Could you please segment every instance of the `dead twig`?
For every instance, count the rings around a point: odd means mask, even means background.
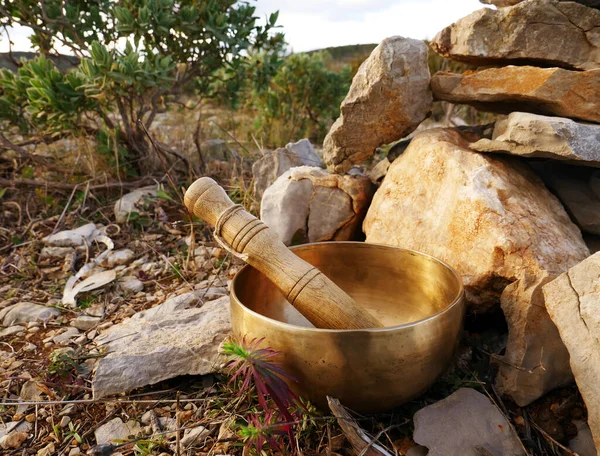
[[[371,439],[369,435],[362,429],[338,399],[327,396],[328,405],[353,448],[355,453],[360,456],[392,456],[392,454],[384,447],[378,443],[375,443],[375,439]]]

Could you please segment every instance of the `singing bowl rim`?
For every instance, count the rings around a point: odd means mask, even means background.
[[[377,243],[372,243],[356,241],[325,241],[321,242],[308,243],[295,246],[289,247],[292,251],[301,249],[310,246],[321,245],[342,244],[373,247],[388,250],[399,250],[410,254],[422,256],[434,261],[451,272],[459,285],[457,294],[453,301],[443,309],[425,318],[404,324],[379,328],[357,329],[339,329],[313,328],[294,325],[270,318],[247,307],[237,295],[236,291],[238,279],[246,269],[253,268],[251,265],[247,264],[240,269],[235,275],[232,281],[230,289],[230,297],[247,312],[257,318],[277,327],[282,327],[288,330],[312,332],[327,333],[353,333],[376,332],[376,333],[397,331],[402,329],[416,326],[438,318],[463,302],[465,294],[464,285],[461,277],[454,268],[445,262],[431,255],[411,249],[393,246]]]

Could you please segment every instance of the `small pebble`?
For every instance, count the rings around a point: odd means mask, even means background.
[[[72,448],[69,453],[68,456],[77,456],[81,454],[81,451],[79,447],[74,447],[76,448]]]
[[[34,351],[35,351],[37,347],[33,344],[31,343],[27,343],[26,345],[22,347],[22,350],[27,352]]]
[[[68,426],[71,421],[71,418],[68,416],[63,416],[60,422],[60,427],[64,428]]]
[[[35,418],[36,420],[35,414],[31,413],[33,414],[28,414],[25,418],[25,419],[28,423],[32,423],[35,422]]]

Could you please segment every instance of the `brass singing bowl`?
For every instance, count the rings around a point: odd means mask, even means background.
[[[266,277],[250,266],[243,267],[233,279],[231,295],[231,311],[233,332],[238,338],[255,339],[265,338],[264,345],[280,352],[279,361],[298,382],[290,382],[293,389],[320,407],[327,408],[326,395],[336,397],[346,406],[363,413],[373,413],[391,409],[423,394],[448,368],[460,337],[464,312],[464,292],[461,279],[451,267],[428,255],[400,248],[359,242],[324,242],[293,247],[293,252],[319,269],[384,324],[384,328],[365,330],[343,330],[317,329],[287,302],[282,294]]]

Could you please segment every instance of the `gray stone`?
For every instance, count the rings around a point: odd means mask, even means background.
[[[422,409],[415,414],[414,419],[415,430],[413,437],[414,441],[421,445],[426,446],[429,450],[428,456],[480,456],[484,454],[508,456],[520,456],[526,453],[514,429],[497,407],[484,395],[472,389],[462,388],[443,400]]]
[[[33,321],[47,321],[56,316],[60,315],[60,310],[29,302],[21,302],[16,304],[6,307],[0,311],[0,319],[4,326],[10,326],[19,323],[25,323]]]
[[[38,401],[42,400],[42,390],[38,386],[37,382],[33,380],[27,380],[21,388],[19,396],[22,401]]]
[[[101,321],[101,317],[94,317],[85,315],[81,315],[76,318],[70,322],[70,325],[82,331],[87,331],[93,328],[98,325]]]
[[[274,184],[266,190],[263,196],[260,213],[262,221],[275,231],[286,245],[333,240],[352,240],[356,238],[373,193],[373,186],[368,177],[359,176],[330,174],[325,170],[319,168],[302,166],[291,169],[278,178]]]
[[[593,437],[589,425],[584,421],[574,421],[579,434],[569,441],[568,448],[579,456],[598,456],[598,453],[594,444]]]
[[[56,247],[46,246],[48,247],[43,247],[40,253],[39,260],[42,260],[50,258],[63,258],[74,253],[74,248],[70,247]]]
[[[0,438],[4,437],[12,432],[30,432],[33,428],[33,424],[26,421],[18,422],[20,421],[12,421],[14,422],[0,423]]]
[[[118,249],[110,252],[106,258],[100,263],[100,266],[111,269],[117,266],[122,265],[126,265],[130,263],[135,257],[135,253],[130,249]]]
[[[570,356],[570,364],[577,385],[588,411],[588,422],[596,447],[600,449],[600,390],[597,385],[600,377],[600,295],[599,291],[600,277],[600,251],[570,269],[548,284],[543,287],[546,305],[549,314],[557,328]]]
[[[525,406],[557,387],[564,386],[573,383],[573,376],[569,364],[569,354],[560,337],[557,329],[546,311],[542,287],[557,275],[542,271],[535,274],[521,273],[519,279],[506,287],[501,296],[501,304],[509,329],[508,338],[504,356],[499,357],[496,387],[499,393],[510,396],[519,406]]]
[[[341,105],[341,114],[324,140],[323,153],[326,164],[331,171],[343,172],[373,156],[377,147],[394,142],[415,130],[429,113],[432,107],[432,97],[429,85],[430,75],[427,60],[429,47],[422,41],[396,36],[383,40],[362,64],[354,78],[348,94]]]
[[[544,65],[558,66],[588,70],[600,68],[600,11],[572,2],[560,2],[556,0],[525,0],[512,7],[496,10],[485,8],[477,11],[463,18],[441,31],[433,40],[431,44],[434,50],[447,58],[479,65],[492,65],[527,62]]]
[[[118,282],[120,287],[123,291],[127,293],[134,294],[140,292],[144,289],[144,285],[142,281],[132,276],[126,276],[121,278]]]
[[[57,344],[63,344],[80,335],[80,333],[78,329],[74,327],[70,327],[65,331],[58,335],[53,337],[53,342]]]
[[[211,432],[203,426],[198,426],[191,429],[185,431],[185,434],[181,440],[181,445],[185,448],[191,447],[194,443],[200,443],[203,438]]]
[[[132,420],[125,423],[119,417],[113,419],[96,429],[94,433],[98,445],[110,443],[122,443],[116,441],[123,440],[128,440],[135,437],[137,434],[141,433],[141,428],[138,422]]]
[[[592,234],[600,234],[600,170],[591,169],[578,166],[570,166],[552,161],[547,161],[542,163],[536,162],[531,163],[544,182],[547,187],[557,195],[575,222],[582,231]]]
[[[90,223],[73,230],[66,230],[47,236],[43,240],[46,244],[57,247],[73,247],[82,246],[86,243],[89,245],[93,239],[95,237],[100,233],[95,224]],[[57,251],[52,253],[58,253]]]
[[[114,212],[117,223],[126,223],[131,213],[139,211],[145,198],[154,197],[157,195],[157,191],[156,186],[148,186],[133,191],[124,196],[115,203],[114,208]]]
[[[218,347],[227,336],[231,329],[229,310],[229,299],[225,297],[205,303],[201,300],[202,290],[183,294],[168,300],[163,304],[148,310],[140,312],[123,322],[108,329],[95,339],[98,346],[106,349],[107,355],[99,360],[92,386],[95,399],[117,393],[126,392],[138,387],[154,384],[160,381],[182,375],[203,375],[211,373],[218,369]]]
[[[497,152],[526,157],[545,158],[568,161],[574,164],[600,167],[600,125],[594,124],[579,123],[567,118],[545,116],[528,113],[514,112],[509,115],[507,119],[496,122],[492,139],[482,139],[472,144],[471,148],[479,152]]]
[[[12,326],[2,329],[0,332],[0,337],[7,337],[12,336],[23,331],[25,331],[24,330],[23,326],[17,325],[13,326]]]
[[[295,143],[288,143],[285,148],[279,148],[274,151],[269,151],[260,159],[254,163],[252,168],[253,172],[254,182],[253,193],[256,200],[260,201],[266,189],[274,183],[276,179],[291,168],[304,165],[320,167],[322,162],[308,139],[303,139]]]

